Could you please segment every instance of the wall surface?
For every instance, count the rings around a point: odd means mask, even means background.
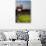
[[[15,23],[15,9],[16,3],[15,5],[15,0],[0,0],[0,29],[24,29],[25,28],[30,29],[28,28],[33,29],[46,29],[46,0],[32,0],[32,13],[31,18],[32,16],[32,22],[30,23],[25,23],[27,24],[23,23],[22,24],[20,23]]]

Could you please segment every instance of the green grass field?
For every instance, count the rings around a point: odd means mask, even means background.
[[[30,15],[26,14],[28,15],[24,14],[25,15],[21,14],[23,15],[18,16],[17,22],[26,23],[30,23],[31,21]]]

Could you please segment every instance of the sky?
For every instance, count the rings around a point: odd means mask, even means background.
[[[16,0],[16,5],[18,6],[22,4],[23,5],[23,9],[30,9],[31,5],[31,1],[29,0]]]
[[[15,0],[18,1],[32,1],[30,0]]]

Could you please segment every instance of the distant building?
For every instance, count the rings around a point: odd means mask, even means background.
[[[19,5],[21,6],[17,6],[16,9],[18,12],[22,11],[23,7],[23,5]]]

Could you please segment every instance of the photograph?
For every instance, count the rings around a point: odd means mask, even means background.
[[[31,23],[31,0],[16,0],[16,18],[15,22],[18,23]]]

